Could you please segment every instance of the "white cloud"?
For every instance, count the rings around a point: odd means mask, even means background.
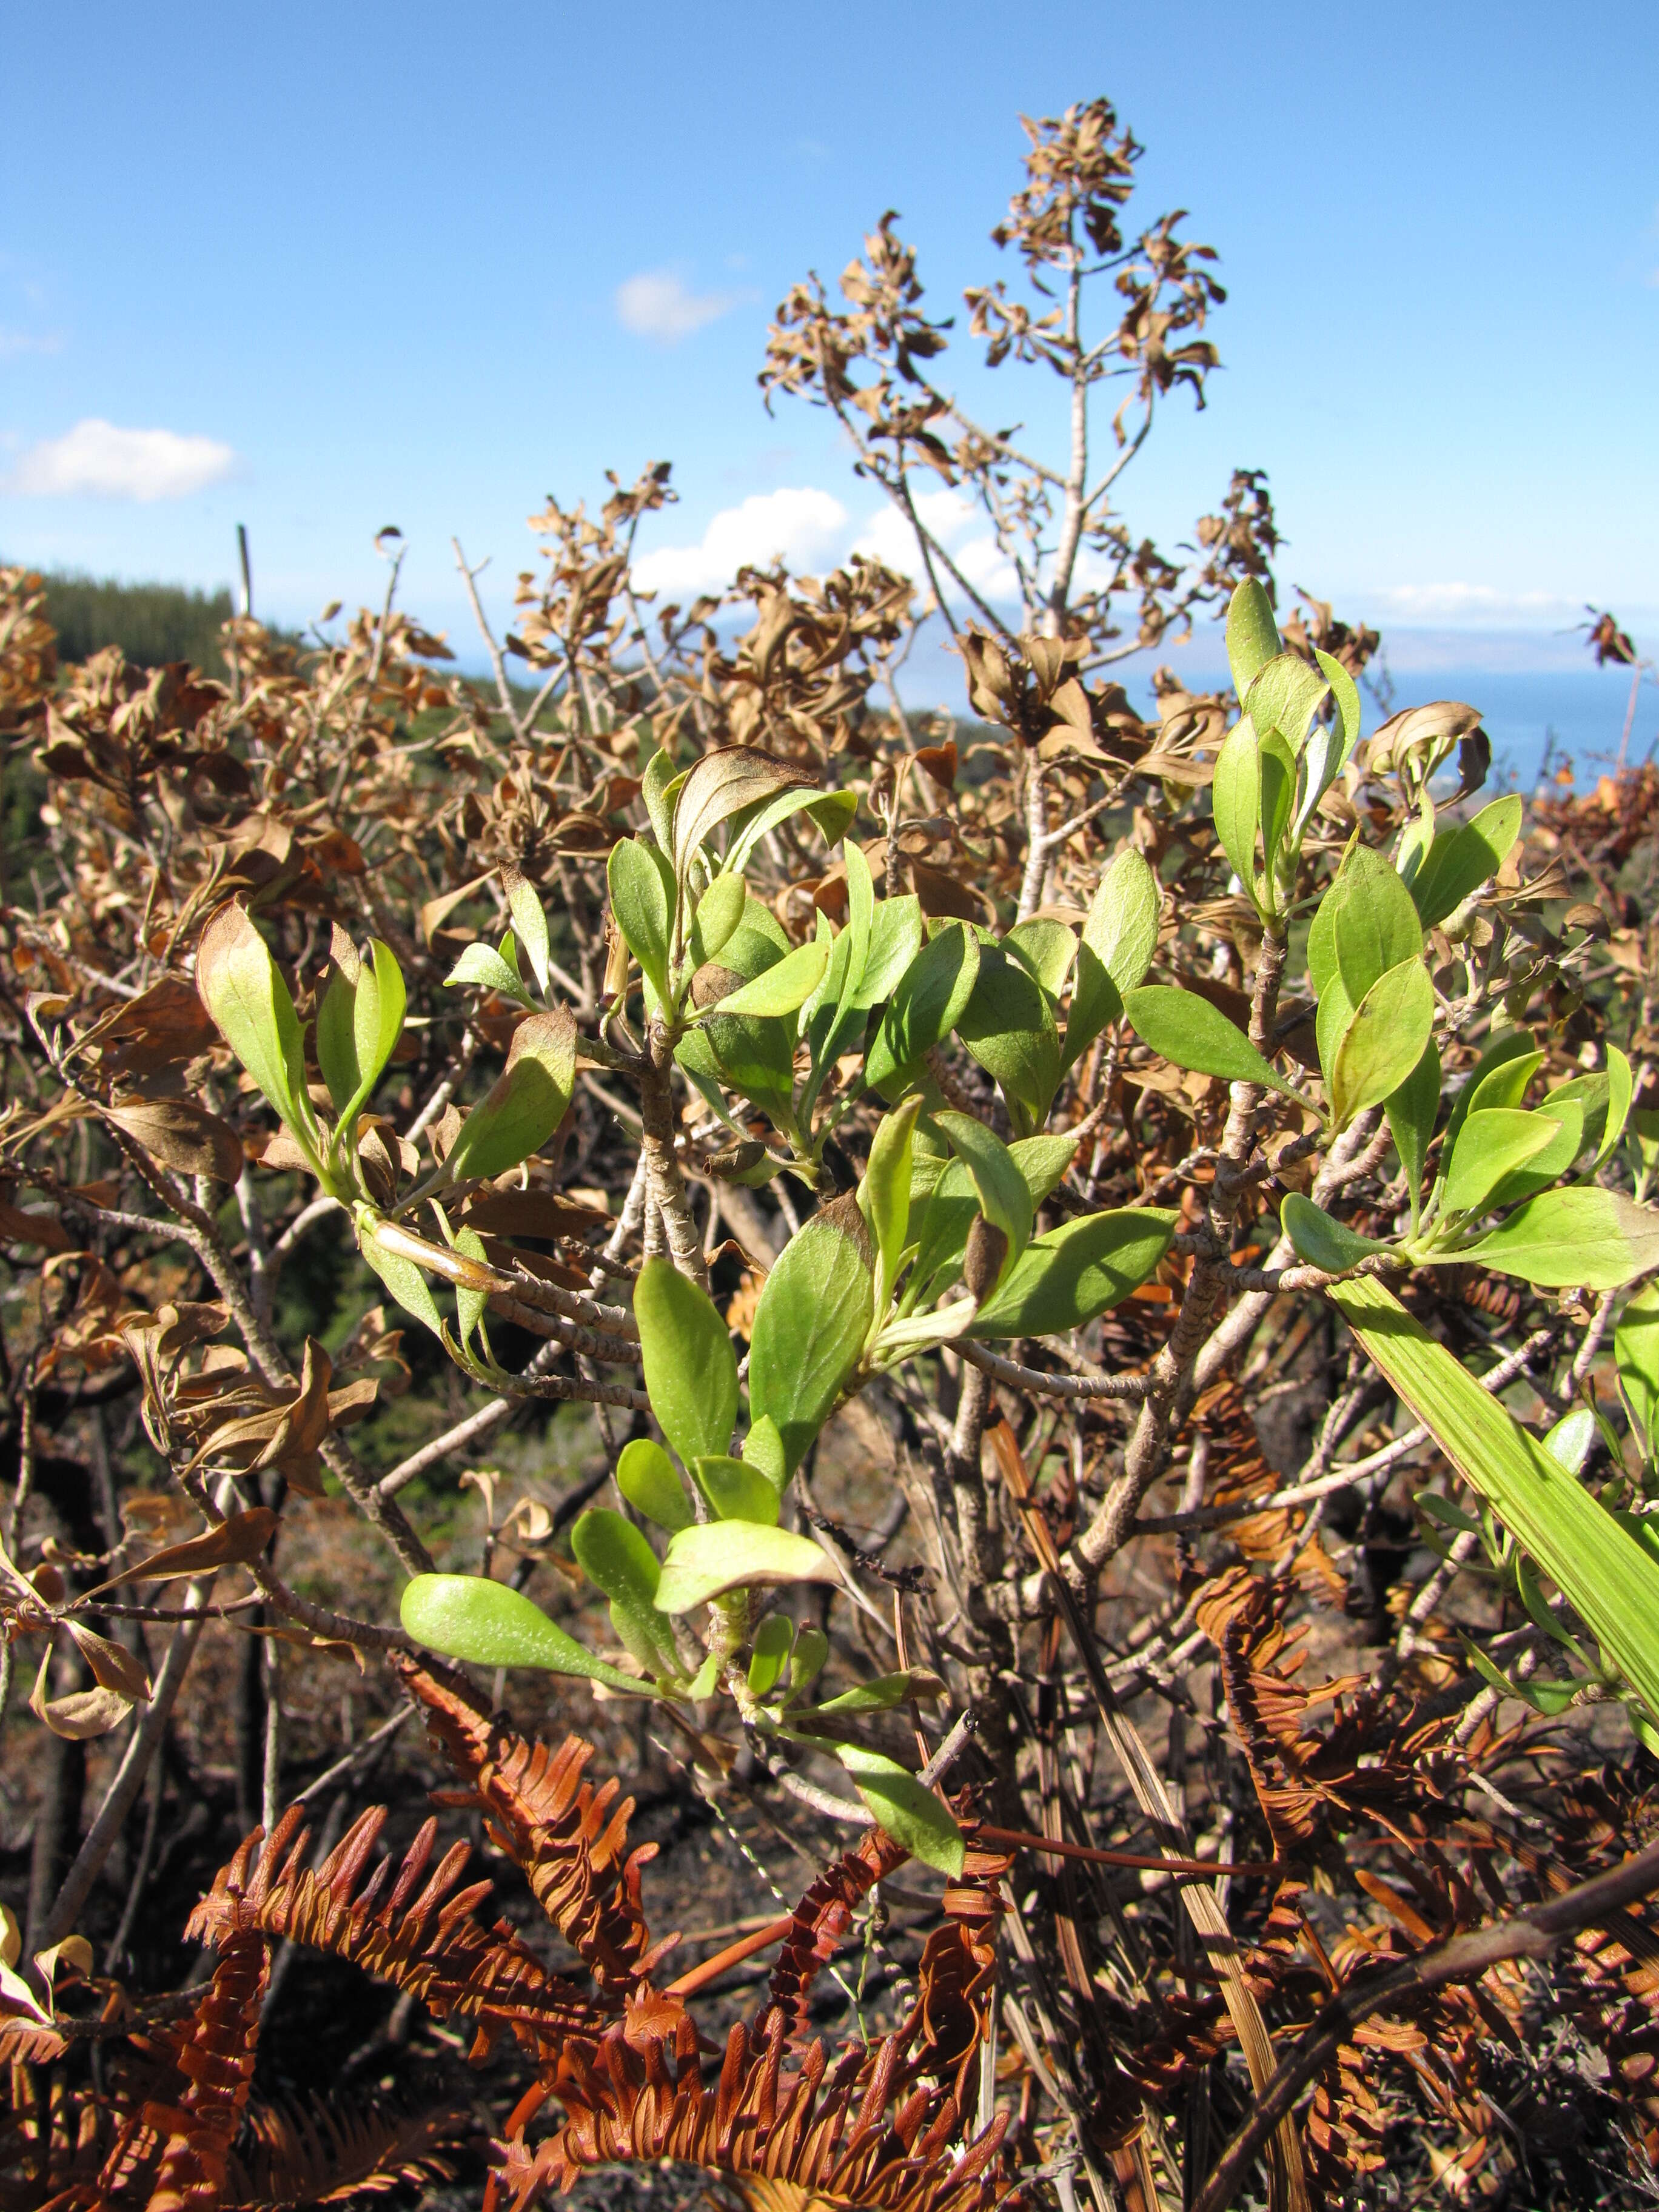
[[[617,286],[614,303],[618,319],[629,331],[664,345],[672,345],[721,317],[752,295],[738,290],[694,293],[678,270],[669,267],[636,273]]]
[[[1473,627],[1544,626],[1576,620],[1583,611],[1577,603],[1545,591],[1508,592],[1489,586],[1457,580],[1389,586],[1350,595],[1356,605],[1363,599],[1366,606],[1376,610],[1372,618],[1391,616],[1396,622]]]
[[[840,501],[825,490],[803,486],[752,495],[713,516],[699,544],[657,548],[636,562],[634,574],[639,587],[682,599],[726,587],[742,565],[765,566],[780,558],[797,571],[810,571],[838,560],[849,517]]]
[[[62,333],[52,332],[37,333],[0,326],[0,361],[27,355],[52,356],[62,351],[64,342]]]
[[[204,436],[182,434],[166,429],[125,429],[100,418],[84,418],[59,438],[40,442],[21,454],[5,487],[15,495],[51,497],[87,495],[148,501],[185,497],[227,477],[236,465],[232,447]]]

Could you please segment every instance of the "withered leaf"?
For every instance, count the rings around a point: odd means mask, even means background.
[[[202,1108],[185,1100],[159,1100],[127,1103],[111,1109],[109,1118],[165,1165],[184,1173],[234,1184],[240,1174],[244,1158],[240,1140],[228,1123]]]
[[[198,1535],[151,1554],[97,1586],[89,1597],[131,1583],[167,1580],[196,1574],[225,1565],[246,1564],[259,1556],[269,1542],[279,1516],[270,1508],[258,1506],[230,1515],[222,1524]]]

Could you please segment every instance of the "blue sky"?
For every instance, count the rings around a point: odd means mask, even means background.
[[[602,472],[671,458],[683,502],[653,526],[662,576],[685,577],[771,529],[809,567],[844,553],[876,511],[826,417],[787,401],[769,419],[754,384],[769,310],[808,266],[838,271],[884,207],[900,209],[937,313],[1003,261],[986,236],[1018,179],[1018,118],[1104,91],[1146,145],[1140,210],[1188,207],[1191,234],[1216,245],[1231,296],[1212,327],[1225,364],[1202,416],[1177,405],[1124,494],[1135,527],[1179,538],[1242,463],[1268,470],[1289,546],[1281,574],[1401,635],[1502,634],[1550,661],[1585,599],[1613,605],[1649,646],[1659,642],[1659,9],[1487,4],[1241,8],[1235,4],[853,4],[842,9],[539,5],[129,6],[86,0],[74,11],[13,9],[0,81],[0,550],[132,576],[226,580],[235,522],[249,525],[259,611],[290,620],[378,592],[373,533],[396,522],[409,539],[408,599],[436,625],[464,627],[448,537],[483,558],[497,610],[532,548],[523,521],[545,495],[603,494]],[[1043,428],[1050,395],[999,404]]]

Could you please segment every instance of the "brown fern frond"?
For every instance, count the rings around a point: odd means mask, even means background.
[[[415,1996],[439,2018],[455,2014],[478,2024],[473,2057],[482,2058],[504,2028],[529,2050],[546,2055],[568,2038],[594,2039],[608,2024],[608,2008],[546,1968],[506,1922],[487,1929],[474,1915],[490,1883],[457,1889],[471,1854],[466,1843],[454,1844],[423,1883],[436,1838],[436,1820],[425,1823],[394,1875],[392,1859],[384,1858],[363,1878],[387,1816],[384,1808],[367,1810],[314,1872],[301,1864],[307,1839],[297,1808],[286,1814],[262,1850],[262,1831],[254,1830],[192,1912],[185,1931],[191,1937],[222,1946],[247,1929],[331,1952]]]
[[[789,2002],[770,1997],[754,2023],[732,2027],[717,2077],[705,2079],[700,2036],[684,2004],[645,1988],[627,1999],[623,2016],[595,2048],[570,2045],[512,2117],[504,2160],[486,2203],[526,2212],[547,2190],[568,2188],[587,2166],[672,2158],[739,2177],[753,2176],[883,2212],[976,2212],[1007,2194],[993,2168],[1007,2120],[1004,2114],[964,2145],[979,2051],[990,2033],[994,1923],[1002,1909],[997,1887],[1010,1863],[1006,1855],[969,1849],[962,1881],[945,1893],[946,1924],[930,1936],[918,1971],[918,1999],[900,2027],[875,2044],[848,2044],[830,2067],[822,2040],[791,2054]],[[526,2131],[550,2094],[564,2107],[565,2124],[532,2149]]]
[[[593,1747],[572,1734],[556,1749],[526,1741],[499,1724],[461,1677],[394,1652],[389,1659],[408,1691],[424,1705],[434,1741],[469,1787],[441,1800],[481,1808],[492,1838],[521,1867],[544,1912],[587,1965],[601,1989],[623,1992],[642,1978],[676,1938],[652,1946],[641,1904],[640,1870],[657,1852],[654,1844],[625,1849],[633,1798],[617,1799],[620,1785],[613,1778],[597,1790],[582,1777]]]
[[[320,2100],[305,2110],[268,2106],[252,2108],[228,2163],[225,2212],[286,2212],[286,2208],[342,2203],[430,2179],[452,2178],[454,2169],[441,2154],[473,2130],[475,2124],[465,2109],[454,2107],[404,2111],[371,2099],[349,2105]]]
[[[794,2036],[805,2024],[811,1985],[844,1936],[856,1908],[872,1887],[908,1856],[884,1831],[872,1828],[812,1882],[799,1901],[770,1977],[769,2008],[757,2026],[765,2027],[772,2011],[782,2021],[785,2035]]]

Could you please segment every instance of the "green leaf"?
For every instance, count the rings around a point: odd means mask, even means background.
[[[1554,1424],[1544,1438],[1545,1448],[1561,1465],[1575,1474],[1581,1474],[1597,1433],[1595,1414],[1589,1407],[1579,1407],[1568,1413]]]
[[[1387,1120],[1407,1186],[1413,1234],[1420,1217],[1425,1167],[1440,1102],[1442,1062],[1431,1039],[1413,1072],[1384,1103]]]
[[[829,939],[815,939],[807,941],[719,1002],[716,1011],[721,1017],[775,1018],[795,1013],[813,995],[828,966],[832,949]]]
[[[1442,1174],[1453,1158],[1464,1121],[1471,1110],[1518,1107],[1544,1054],[1535,1048],[1532,1034],[1523,1029],[1503,1031],[1488,1048],[1454,1101],[1442,1146]]]
[[[1431,927],[1450,915],[1500,866],[1519,836],[1524,807],[1520,796],[1513,794],[1494,800],[1458,829],[1437,835],[1410,887],[1425,928]]]
[[[1005,951],[1018,960],[1051,1000],[1059,1000],[1078,948],[1078,937],[1066,924],[1048,917],[1034,917],[1013,927],[1001,941]]]
[[[811,787],[788,790],[752,811],[745,810],[735,823],[733,836],[723,865],[726,869],[744,867],[763,836],[792,813],[802,811],[811,820],[827,846],[832,848],[841,842],[855,817],[859,802],[855,792],[821,793]]]
[[[220,908],[204,929],[197,953],[197,986],[204,1006],[234,1054],[297,1140],[314,1158],[319,1150],[318,1122],[306,1092],[303,1044],[292,998],[258,929],[240,907],[230,904]]]
[[[656,1556],[644,1534],[623,1516],[604,1507],[589,1509],[577,1519],[571,1534],[572,1552],[591,1582],[609,1598],[611,1620],[617,1637],[634,1658],[651,1673],[677,1680],[683,1673],[670,1622],[655,1604],[660,1571]]]
[[[1627,1303],[1614,1333],[1614,1349],[1618,1372],[1627,1405],[1650,1458],[1659,1449],[1659,1282],[1650,1282],[1638,1290]]]
[[[1226,736],[1217,758],[1212,786],[1212,804],[1215,830],[1225,854],[1247,896],[1254,897],[1257,880],[1256,848],[1261,817],[1262,775],[1260,739],[1249,717],[1242,719]]]
[[[775,1421],[783,1442],[786,1467],[793,1474],[830,1413],[860,1354],[873,1314],[873,1279],[867,1231],[855,1195],[849,1194],[821,1208],[789,1242],[767,1279],[757,1307],[751,1337],[749,1382],[751,1415]]]
[[[486,1096],[469,1113],[445,1163],[452,1181],[501,1175],[537,1152],[554,1134],[569,1106],[575,1073],[575,1030],[568,1008],[562,1007],[527,1017],[514,1030],[504,1070]]]
[[[484,1667],[526,1667],[600,1681],[614,1690],[637,1696],[652,1696],[650,1686],[589,1654],[526,1597],[501,1583],[481,1577],[447,1574],[418,1575],[404,1589],[399,1613],[404,1629],[417,1644],[452,1657]]]
[[[965,1856],[965,1841],[952,1815],[934,1794],[894,1760],[860,1746],[837,1745],[837,1755],[851,1778],[857,1792],[883,1829],[919,1861],[957,1879],[961,1875]]]
[[[654,753],[644,769],[641,793],[657,847],[665,858],[672,848],[673,807],[683,777],[678,772],[672,755],[665,748]]]
[[[1079,1139],[1071,1133],[1054,1133],[1017,1140],[1008,1150],[1024,1182],[1035,1212],[1059,1185],[1077,1152]]]
[[[1090,945],[1085,941],[1078,947],[1077,967],[1066,1026],[1062,1057],[1062,1073],[1070,1071],[1109,1023],[1122,1018],[1123,1001],[1117,985]]]
[[[1304,754],[1305,764],[1304,796],[1298,811],[1297,829],[1304,828],[1352,753],[1360,734],[1362,719],[1360,697],[1352,675],[1332,656],[1316,647],[1316,659],[1330,688],[1336,712],[1328,725],[1315,726],[1309,734]]]
[[[763,1469],[745,1460],[724,1454],[699,1455],[693,1468],[699,1487],[719,1520],[750,1522],[764,1525],[777,1524],[781,1502],[780,1489]]]
[[[678,1061],[687,1069],[746,1097],[776,1121],[790,1110],[793,1094],[793,1025],[784,1018],[766,1019],[717,1014],[687,1033],[675,1050]]]
[[[751,1656],[748,1671],[748,1686],[754,1697],[763,1698],[769,1695],[783,1675],[793,1639],[794,1624],[785,1615],[775,1613],[768,1615],[756,1629],[751,1642]]]
[[[692,921],[690,950],[694,966],[700,966],[722,951],[744,920],[748,899],[747,888],[741,873],[727,872],[716,876],[697,903]]]
[[[742,1447],[742,1455],[745,1462],[760,1470],[781,1493],[789,1477],[782,1437],[775,1422],[768,1416],[761,1415],[753,1419]]]
[[[1126,994],[1125,1009],[1133,1027],[1142,1041],[1171,1064],[1225,1079],[1262,1085],[1293,1099],[1297,1096],[1237,1027],[1208,1001],[1173,986],[1144,986]]]
[[[1540,1119],[1555,1123],[1556,1134],[1523,1165],[1505,1174],[1484,1202],[1486,1209],[1507,1206],[1528,1199],[1559,1179],[1571,1169],[1584,1146],[1584,1109],[1581,1101],[1571,1099],[1556,1103],[1553,1093],[1536,1111]]]
[[[788,1689],[791,1698],[800,1696],[809,1688],[822,1671],[829,1656],[829,1639],[816,1625],[809,1623],[798,1627],[788,1670]]]
[[[1360,1235],[1337,1220],[1302,1194],[1291,1191],[1281,1202],[1280,1224],[1300,1259],[1310,1265],[1338,1274],[1356,1266],[1364,1259],[1393,1249],[1386,1243]]]
[[[1323,677],[1294,653],[1280,652],[1261,668],[1241,704],[1264,741],[1270,732],[1280,734],[1292,752],[1299,752],[1313,717],[1328,694]]]
[[[1415,1070],[1431,1036],[1435,1005],[1433,988],[1424,962],[1416,958],[1388,971],[1365,993],[1337,1044],[1330,1083],[1333,1128],[1340,1130],[1367,1108],[1382,1103]]]
[[[1510,1108],[1473,1110],[1465,1121],[1446,1174],[1443,1202],[1447,1212],[1483,1212],[1492,1192],[1513,1170],[1520,1167],[1556,1141],[1560,1133],[1560,1124],[1542,1115]]]
[[[977,938],[959,921],[947,924],[927,944],[897,982],[875,1039],[866,1057],[866,1076],[870,1086],[890,1098],[896,1098],[916,1080],[928,1051],[951,1032],[971,998],[978,975],[981,949]]]
[[[824,1549],[808,1538],[776,1527],[736,1520],[696,1524],[677,1533],[670,1541],[657,1589],[658,1608],[669,1614],[680,1615],[732,1589],[811,1583],[840,1584],[838,1571]]]
[[[771,800],[778,794],[817,790],[817,777],[798,766],[775,758],[756,747],[738,745],[720,748],[699,757],[688,772],[680,790],[673,819],[672,857],[677,880],[684,883],[691,860],[718,826],[746,809]],[[735,854],[728,856],[728,866],[739,869],[744,863]]]
[[[1257,675],[1282,650],[1271,601],[1261,582],[1253,577],[1245,579],[1235,589],[1230,601],[1225,629],[1226,651],[1234,686],[1242,704]]]
[[[1386,858],[1369,848],[1357,845],[1349,855],[1328,896],[1336,971],[1349,1000],[1357,1008],[1373,985],[1393,969],[1421,957],[1424,934],[1409,891]]]
[[[1356,1278],[1327,1291],[1368,1354],[1465,1479],[1565,1595],[1652,1715],[1659,1715],[1659,1565],[1618,1522],[1476,1379],[1373,1279]]]
[[[616,1476],[617,1487],[623,1498],[646,1517],[672,1533],[692,1523],[695,1517],[679,1478],[665,1450],[653,1438],[635,1438],[625,1444],[618,1458]]]
[[[689,1469],[700,1456],[726,1453],[738,1415],[738,1393],[737,1363],[726,1323],[706,1291],[660,1256],[643,1263],[635,1285],[634,1314],[639,1329],[646,1389],[653,1412],[673,1449]]]
[[[879,1273],[875,1302],[877,1312],[884,1311],[886,1295],[896,1279],[900,1254],[903,1251],[908,1217],[915,1125],[922,1103],[917,1096],[884,1117],[877,1130],[860,1189],[860,1202],[878,1248]]]
[[[489,1294],[484,1291],[458,1284],[455,1288],[458,1327],[463,1348],[469,1347],[474,1333],[478,1330],[487,1308]],[[477,1231],[464,1226],[449,1239],[452,1248],[467,1258],[488,1266],[488,1259],[483,1239]],[[447,1236],[449,1231],[447,1222],[443,1223]],[[441,1211],[434,1206],[443,1222]]]
[[[607,863],[607,879],[612,914],[618,929],[659,1004],[667,1006],[669,946],[672,918],[669,891],[652,849],[635,838],[623,838],[612,849]]]
[[[939,1677],[927,1667],[915,1667],[874,1677],[828,1699],[814,1709],[815,1714],[837,1716],[857,1715],[895,1710],[900,1704],[920,1698],[931,1702],[938,1700],[945,1686]]]
[[[851,990],[848,1004],[866,1010],[890,997],[901,979],[921,951],[924,937],[920,901],[915,893],[878,902],[872,926],[869,946],[862,973]]]
[[[1589,1186],[1547,1191],[1529,1200],[1475,1243],[1463,1247],[1455,1255],[1521,1278],[1540,1288],[1583,1287],[1599,1291],[1620,1288],[1659,1264],[1659,1210],[1639,1203],[1624,1194]]]
[[[1007,1146],[981,1122],[957,1112],[940,1111],[933,1118],[969,1171],[985,1218],[1007,1239],[1006,1267],[1017,1261],[1030,1241],[1034,1212],[1030,1189],[1019,1166]]]
[[[493,991],[519,1001],[525,996],[521,978],[498,951],[481,941],[465,946],[455,965],[444,980],[444,988],[474,987]]]
[[[1263,886],[1266,906],[1275,907],[1281,854],[1293,813],[1297,777],[1297,761],[1286,739],[1277,729],[1271,729],[1261,737],[1261,827],[1264,866]]]
[[[977,1338],[1006,1338],[1061,1334],[1084,1326],[1149,1279],[1170,1246],[1178,1217],[1171,1211],[1151,1208],[1126,1208],[1074,1219],[1034,1238],[994,1296],[973,1319],[969,1333]]]
[[[355,1223],[359,1247],[364,1259],[389,1290],[398,1305],[437,1335],[441,1335],[443,1324],[431,1289],[422,1269],[404,1255],[389,1251],[378,1243],[373,1232],[378,1218],[370,1207],[359,1207]]]
[[[1162,905],[1158,879],[1142,854],[1132,847],[1123,849],[1103,872],[1082,929],[1082,941],[1103,967],[1121,995],[1142,982],[1156,951]]]
[[[1052,1006],[1033,975],[998,943],[981,946],[978,975],[970,999],[956,1023],[957,1033],[972,1057],[1000,1084],[1010,1109],[1010,1117],[1021,1135],[1032,1133],[1046,1119],[1062,1073],[1062,1051]]]
[[[546,915],[537,890],[516,864],[508,861],[501,869],[501,878],[518,944],[524,949],[540,991],[545,996],[550,982],[550,939]]]

